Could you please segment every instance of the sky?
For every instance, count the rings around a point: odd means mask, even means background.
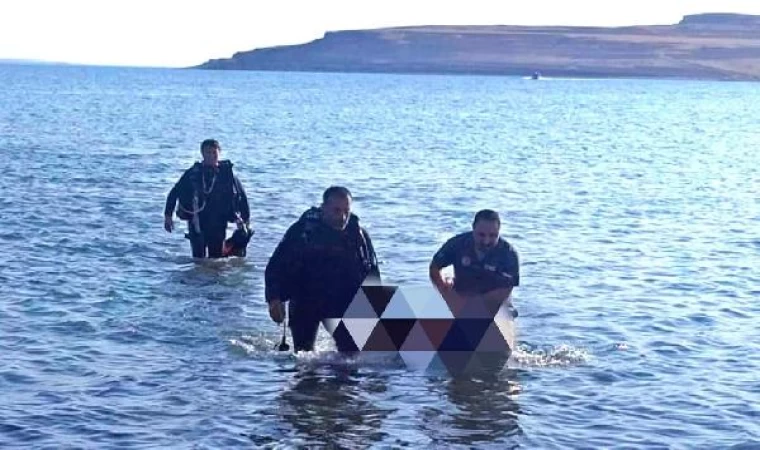
[[[760,0],[548,0],[272,0],[0,0],[0,59],[26,59],[84,64],[159,67],[185,67],[200,64],[211,58],[226,58],[237,52],[272,46],[304,43],[320,38],[328,31],[414,25],[540,25],[605,26],[675,24],[686,14],[710,12],[730,12],[760,15]]]

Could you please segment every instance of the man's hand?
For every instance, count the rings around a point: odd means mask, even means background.
[[[174,227],[174,224],[171,215],[166,215],[164,219],[164,228],[166,231],[171,233]]]
[[[446,301],[450,303],[457,304],[463,302],[464,298],[460,294],[454,290],[454,282],[453,278],[447,277],[442,277],[439,289],[438,287],[439,292]]]
[[[274,299],[269,302],[269,314],[271,319],[278,324],[283,322],[285,318],[285,309],[283,303],[278,299]]]
[[[434,263],[436,262],[431,262],[429,269],[429,277],[431,282],[441,295],[445,295],[448,293],[453,291],[453,280],[449,278],[444,279],[441,273],[441,269]]]

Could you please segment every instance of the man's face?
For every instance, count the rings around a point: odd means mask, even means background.
[[[203,165],[214,166],[218,164],[220,153],[220,149],[217,147],[208,147],[203,149],[202,148]]]
[[[480,251],[486,251],[494,248],[499,238],[500,224],[496,221],[484,220],[480,220],[473,226],[473,235],[476,249]]]
[[[352,199],[340,196],[332,196],[322,205],[323,215],[323,220],[330,226],[338,230],[343,230],[347,225],[351,210],[351,200]]]

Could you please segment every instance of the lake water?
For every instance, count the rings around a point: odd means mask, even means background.
[[[0,283],[0,448],[347,448],[674,448],[760,448],[760,174],[760,84],[629,80],[540,80],[486,77],[229,72],[0,65],[0,137],[4,174],[0,179]],[[503,215],[503,235],[519,250],[523,284],[515,290],[519,348],[504,372],[463,379],[419,373],[378,361],[340,363],[324,330],[317,353],[298,357],[274,351],[280,330],[268,317],[263,299],[263,267],[283,232],[331,184],[346,184],[356,196],[355,209],[375,241],[386,282],[426,284],[428,259],[449,236],[468,229],[475,210],[492,207]],[[165,195],[183,170],[199,158],[198,144],[205,138],[218,138],[249,193],[256,232],[246,260],[194,263],[181,232],[166,234],[161,225]]]

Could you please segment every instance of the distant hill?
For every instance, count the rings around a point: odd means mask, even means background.
[[[686,15],[679,24],[606,28],[602,27],[462,26],[421,26],[329,32],[322,38],[306,44],[265,48],[236,53],[229,59],[214,59],[195,67],[199,69],[342,72],[435,73],[513,75],[529,75],[537,71],[547,76],[562,77],[638,77],[737,80],[760,80],[760,16],[721,14]]]

